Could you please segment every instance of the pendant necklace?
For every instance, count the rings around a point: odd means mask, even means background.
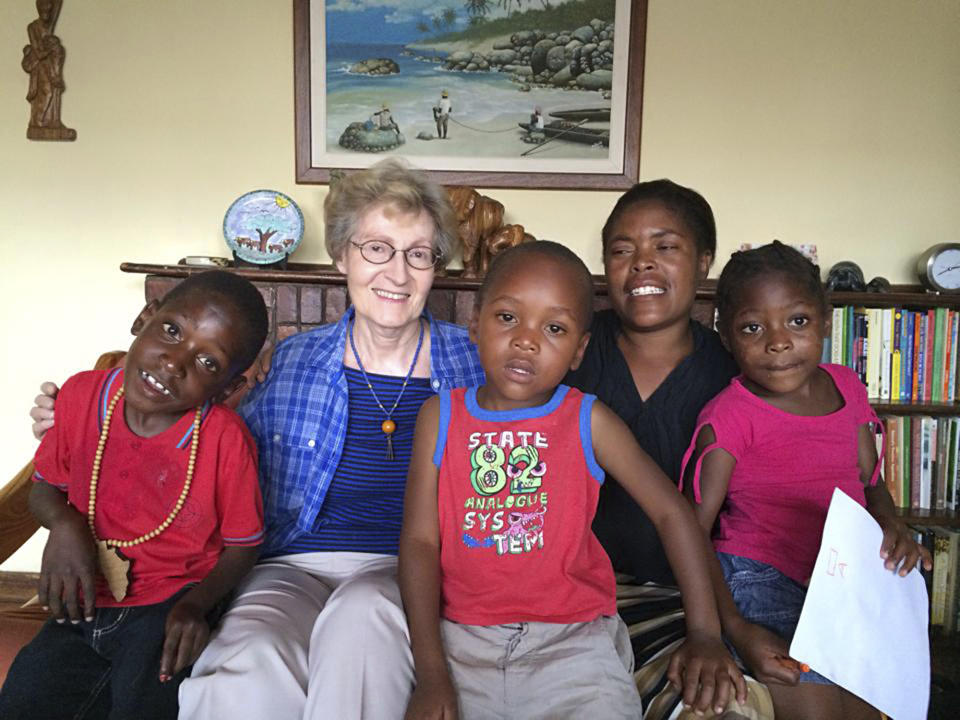
[[[420,329],[418,343],[410,366],[398,395],[389,412],[380,401],[368,377],[355,346],[353,331],[355,320],[351,320],[349,331],[349,339],[352,352],[369,390],[379,408],[386,415],[386,419],[381,423],[381,429],[386,437],[387,448],[386,459],[390,460],[394,459],[392,436],[396,429],[396,424],[391,417],[398,405],[412,374],[417,362],[424,338],[424,322],[419,321]]]
[[[95,528],[96,493],[102,459],[113,412],[124,391],[122,385],[111,400],[105,413],[91,473],[87,518],[88,525],[95,541],[98,555],[98,562],[112,595],[119,602],[125,597],[128,584],[131,561],[122,555],[117,549],[138,545],[159,535],[170,526],[182,508],[190,489],[194,471],[199,442],[200,426],[202,418],[202,406],[196,408],[194,419],[190,452],[184,486],[172,510],[156,529],[130,540],[99,538]]]

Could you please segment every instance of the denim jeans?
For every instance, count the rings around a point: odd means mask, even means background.
[[[725,578],[738,609],[745,620],[764,627],[790,642],[793,638],[806,595],[806,588],[768,564],[736,555],[720,552],[718,557]],[[812,670],[800,675],[801,683],[832,684],[830,680]],[[730,648],[739,661],[736,653]]]
[[[161,684],[158,679],[166,619],[169,609],[190,588],[186,587],[164,602],[146,606],[96,609],[93,621],[76,623],[48,621],[33,640],[19,652],[10,669],[0,695],[0,718],[7,720],[31,718],[82,720],[102,719],[117,720],[175,719],[178,711],[177,695],[180,682],[189,675],[190,667],[186,668],[169,681]]]

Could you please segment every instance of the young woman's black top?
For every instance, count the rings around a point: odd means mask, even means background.
[[[708,401],[723,389],[738,372],[735,362],[722,345],[717,333],[692,320],[694,350],[671,373],[645,402],[640,398],[625,359],[617,345],[621,321],[611,309],[595,314],[591,338],[581,366],[566,376],[565,383],[596,395],[625,421],[640,445],[674,482],[678,479],[682,457],[689,444],[699,412]],[[610,556],[615,571],[632,574],[637,582],[653,581],[668,584],[675,584],[663,549],[653,525],[640,508],[613,478],[608,477],[601,490],[594,531]]]

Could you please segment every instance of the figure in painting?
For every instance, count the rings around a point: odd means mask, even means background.
[[[447,139],[448,122],[449,116],[452,111],[452,107],[448,91],[444,89],[441,93],[441,97],[437,104],[433,107],[433,113],[436,124],[438,138]]]
[[[27,132],[28,139],[45,140],[75,140],[77,131],[64,126],[60,119],[61,97],[65,87],[62,74],[65,55],[65,51],[54,31],[63,0],[37,0],[36,4],[39,18],[28,24],[27,31],[30,42],[23,50],[22,67],[30,76],[27,98],[31,106],[31,114]]]
[[[530,121],[531,131],[538,131],[542,133],[544,129],[544,121],[541,108],[537,105],[530,117]]]
[[[380,110],[372,115],[369,122],[370,127],[367,129],[393,130],[399,137],[400,133],[399,126],[393,118],[387,103],[383,103]]]

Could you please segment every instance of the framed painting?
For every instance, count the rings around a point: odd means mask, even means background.
[[[367,167],[385,156],[399,154],[443,184],[519,188],[625,189],[638,178],[647,0],[387,0],[294,0],[294,42],[296,182],[325,184],[334,170]]]

